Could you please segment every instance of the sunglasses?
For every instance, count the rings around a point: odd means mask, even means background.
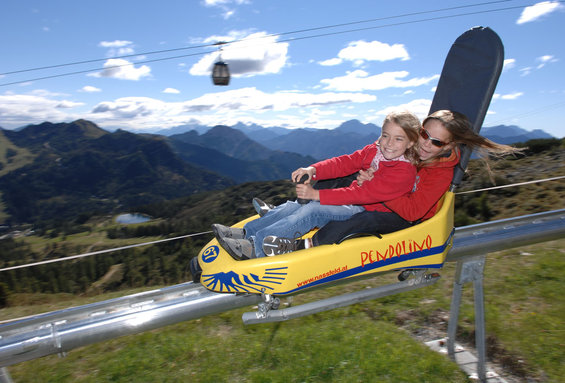
[[[432,144],[433,145],[440,148],[448,144],[448,143],[442,141],[436,138],[431,137],[431,136],[427,130],[423,128],[421,128],[420,131],[420,136],[425,140],[430,140],[430,141]]]

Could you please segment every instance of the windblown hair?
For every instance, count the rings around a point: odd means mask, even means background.
[[[392,112],[388,114],[383,122],[383,126],[388,123],[391,122],[401,127],[407,136],[409,141],[413,143],[412,147],[406,150],[404,154],[405,158],[415,165],[418,161],[418,154],[416,148],[419,134],[419,130],[422,126],[417,116],[410,112],[406,111],[398,111],[396,112]]]
[[[422,124],[424,126],[426,122],[432,119],[440,121],[444,127],[448,130],[451,136],[451,141],[461,145],[465,145],[478,151],[481,156],[487,156],[491,154],[501,155],[512,154],[521,150],[508,145],[496,143],[476,133],[472,129],[471,124],[467,117],[463,114],[458,112],[446,110],[440,110],[431,114],[425,118]]]
[[[507,145],[496,143],[474,132],[470,122],[464,114],[458,112],[447,110],[440,110],[431,114],[423,120],[422,126],[425,126],[426,122],[433,119],[438,121],[447,129],[451,136],[450,141],[460,145],[464,145],[476,151],[485,164],[488,173],[491,179],[494,183],[493,175],[488,160],[490,155],[501,157],[505,155],[522,153],[525,148],[517,148]],[[432,163],[435,159],[430,161]]]

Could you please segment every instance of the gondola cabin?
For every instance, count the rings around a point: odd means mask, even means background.
[[[214,85],[225,86],[229,85],[230,79],[230,74],[228,66],[224,61],[219,61],[214,64],[212,72],[212,78]]]

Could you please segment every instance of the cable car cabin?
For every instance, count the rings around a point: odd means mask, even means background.
[[[212,73],[212,77],[214,85],[226,86],[229,85],[230,79],[230,75],[228,66],[224,61],[219,61],[214,64]]]
[[[346,278],[358,277],[388,271],[419,268],[441,268],[451,247],[454,230],[454,192],[446,192],[442,199],[442,206],[435,216],[419,224],[403,230],[378,237],[373,236],[350,239],[338,244],[320,246],[271,257],[266,257],[244,260],[235,260],[221,247],[216,239],[209,242],[195,259],[200,269],[200,283],[211,291],[227,293],[263,293],[277,295],[293,294],[305,289]],[[247,222],[260,217],[256,215],[233,226],[242,227]],[[306,234],[303,238],[312,236],[316,230]]]

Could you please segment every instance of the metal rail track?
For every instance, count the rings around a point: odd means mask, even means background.
[[[139,333],[177,323],[256,304],[263,300],[259,295],[223,294],[210,292],[200,285],[189,282],[160,289],[100,302],[18,319],[0,324],[0,372],[8,373],[4,367],[53,354],[63,354],[76,348],[126,335]],[[558,239],[565,238],[565,209],[456,228],[453,247],[447,257],[446,262],[455,262],[476,255]],[[343,296],[350,304],[409,289],[403,285],[396,290],[389,285],[384,293],[380,291],[355,297]],[[338,297],[333,297],[325,304],[321,301],[317,302],[316,312],[343,306]],[[294,316],[308,315],[311,308],[305,307],[304,311]],[[431,281],[423,281],[426,286]],[[277,320],[290,319],[285,317]],[[275,312],[283,310],[270,310]]]

